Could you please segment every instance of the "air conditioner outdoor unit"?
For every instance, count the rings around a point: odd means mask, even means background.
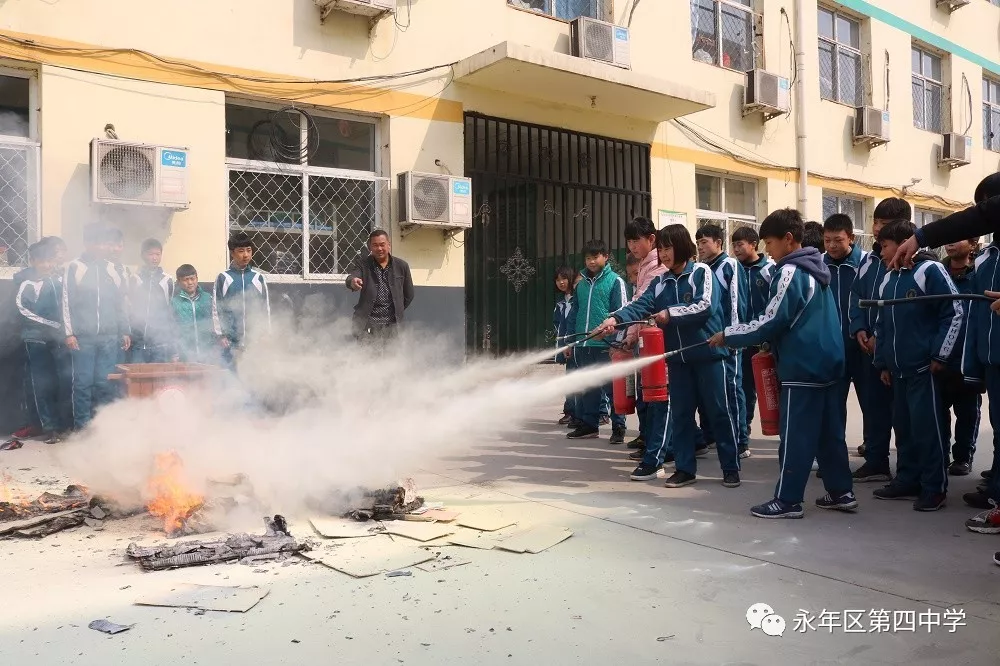
[[[966,136],[955,133],[944,133],[939,162],[939,166],[947,166],[952,169],[971,163],[972,143],[972,137]]]
[[[872,147],[880,146],[890,141],[890,115],[888,111],[868,106],[855,107],[854,140],[855,145],[864,143]]]
[[[571,34],[572,56],[608,63],[626,69],[630,69],[630,41],[628,28],[614,25],[614,24],[585,17],[579,17],[571,22]]]
[[[441,229],[445,232],[471,228],[473,220],[471,180],[467,178],[414,172],[403,172],[398,175],[399,205],[399,221],[406,233],[417,227],[431,227]]]
[[[91,141],[91,197],[93,202],[115,204],[130,204],[184,209],[189,207],[188,149],[96,138]]]
[[[790,109],[790,87],[788,79],[759,69],[755,69],[746,72],[746,79],[744,91],[743,116],[758,112],[763,113],[765,120],[788,113]]]
[[[952,12],[971,3],[971,0],[937,0],[937,6],[940,8],[946,8],[950,12]]]
[[[396,8],[396,0],[314,0],[315,4],[321,9],[321,21],[325,21],[331,11],[337,10],[352,14],[366,16],[374,18],[386,13],[394,13]]]

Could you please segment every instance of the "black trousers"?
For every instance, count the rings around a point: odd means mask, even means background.
[[[368,326],[356,332],[355,337],[358,342],[364,345],[382,346],[395,339],[398,335],[398,326],[394,323],[384,325],[370,324]]]

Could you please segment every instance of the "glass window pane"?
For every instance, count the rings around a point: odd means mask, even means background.
[[[851,52],[842,50],[839,53],[837,73],[838,77],[838,87],[840,95],[840,101],[856,106],[860,106],[862,94],[861,65],[861,55]]]
[[[990,101],[996,104],[1000,104],[1000,82],[991,82],[991,90]]]
[[[925,107],[923,85],[922,80],[916,77],[912,77],[912,96],[913,118],[915,127],[925,128]]]
[[[929,75],[934,81],[942,81],[942,59],[936,56],[931,55],[929,58],[930,67],[929,71]]]
[[[834,39],[834,18],[833,13],[820,7],[818,11],[818,32],[819,36]]]
[[[23,78],[0,75],[0,135],[12,136],[26,139],[29,135],[29,82],[28,78]]]
[[[280,148],[296,145],[297,131],[283,115],[278,119],[271,110],[228,104],[225,108],[226,130],[226,156],[230,158],[256,160],[264,162],[297,163],[300,162],[283,149],[276,150],[276,145]]]
[[[309,176],[309,218],[310,240],[309,267],[311,272],[322,274],[347,274],[359,253],[366,245],[368,234],[375,226],[376,196],[375,183],[371,181],[329,177]]]
[[[841,212],[849,216],[854,223],[855,228],[859,228],[863,225],[864,219],[863,211],[864,205],[862,200],[854,199],[842,199],[841,208]]]
[[[838,202],[836,196],[824,194],[822,198],[822,210],[823,219],[825,220],[832,215],[838,212]]]
[[[341,119],[312,116],[315,122],[315,127],[320,140],[310,139],[310,148],[316,147],[315,152],[308,157],[308,163],[312,166],[357,170],[375,172],[375,126],[370,123]]]
[[[982,91],[983,101],[989,101],[990,97],[990,90],[989,81],[984,78],[982,82]]]
[[[602,18],[600,14],[600,9],[601,0],[555,0],[554,8],[556,17],[566,20],[572,20],[578,17],[583,16],[598,19]]]
[[[860,33],[859,24],[844,17],[838,15],[836,27],[837,42],[856,48],[860,48]]]
[[[727,179],[725,180],[725,213],[743,215],[756,216],[755,191],[755,184],[751,182]]]
[[[990,115],[990,124],[988,132],[983,135],[989,138],[989,148],[1000,153],[1000,110],[993,108]]]
[[[551,0],[508,0],[509,5],[523,9],[527,9],[548,14],[552,13],[550,8]]]
[[[929,123],[927,129],[938,132],[942,132],[942,87],[935,85],[928,85],[926,90],[927,110],[926,112]]]
[[[229,226],[232,231],[245,231],[255,244],[254,265],[265,273],[298,274],[302,273],[302,176],[260,173],[252,171],[232,170],[229,174]]]
[[[820,40],[818,49],[819,53],[819,73],[821,98],[837,101],[834,84],[835,69],[834,62],[834,45],[821,41]]]
[[[715,3],[711,0],[692,0],[691,6],[692,22],[692,49],[693,59],[699,62],[718,65],[718,45],[716,36]]]
[[[911,68],[913,74],[921,74],[921,54],[919,50],[915,48],[911,48]]]
[[[739,71],[746,71],[753,68],[753,29],[752,16],[750,12],[722,4],[721,13],[722,66]]]
[[[696,174],[696,204],[698,209],[711,211],[722,212],[721,193],[721,178],[702,174]]]

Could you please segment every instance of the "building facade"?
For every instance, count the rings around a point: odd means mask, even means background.
[[[391,229],[394,253],[409,261],[417,289],[411,319],[454,335],[473,350],[501,353],[551,343],[552,275],[561,263],[581,264],[580,247],[588,238],[603,238],[623,260],[622,226],[632,215],[648,215],[659,223],[754,225],[773,208],[798,205],[811,220],[839,211],[850,214],[864,243],[874,205],[880,198],[906,193],[919,225],[968,204],[977,181],[1000,168],[1000,0],[972,0],[968,4],[910,0],[394,0],[394,12],[369,17],[343,12],[334,0],[180,0],[165,4],[114,0],[59,3],[0,1],[0,293],[10,302],[10,275],[25,262],[26,245],[41,235],[59,234],[77,248],[85,222],[105,220],[126,232],[128,259],[147,236],[164,240],[164,266],[193,263],[207,282],[227,264],[226,237],[234,229],[249,232],[258,245],[257,260],[284,304],[297,309],[310,300],[332,317],[349,314],[353,300],[342,283],[373,227]],[[119,139],[186,150],[189,204],[182,209],[110,205],[91,201],[91,139],[105,137],[108,124]],[[460,234],[400,224],[397,175],[409,171],[471,177],[473,228]],[[571,20],[583,15],[628,28],[629,68],[574,55]],[[744,104],[747,69],[775,74],[791,108],[769,118]],[[856,107],[869,107],[883,119],[889,142],[856,139]],[[940,163],[947,132],[966,137],[963,165]],[[133,177],[146,167],[125,164]]]

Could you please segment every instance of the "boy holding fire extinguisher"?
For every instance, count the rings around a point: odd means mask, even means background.
[[[844,344],[829,271],[818,249],[801,247],[804,225],[800,212],[791,208],[772,212],[763,222],[759,231],[767,252],[777,263],[772,274],[769,302],[760,318],[744,324],[736,323],[710,338],[709,344],[717,349],[728,346],[749,347],[769,343],[776,358],[779,383],[781,470],[774,498],[750,509],[753,516],[772,519],[801,518],[803,497],[814,459],[819,461],[827,494],[816,501],[818,508],[853,511],[857,508],[846,448],[844,414],[839,402],[839,383],[844,371]]]

